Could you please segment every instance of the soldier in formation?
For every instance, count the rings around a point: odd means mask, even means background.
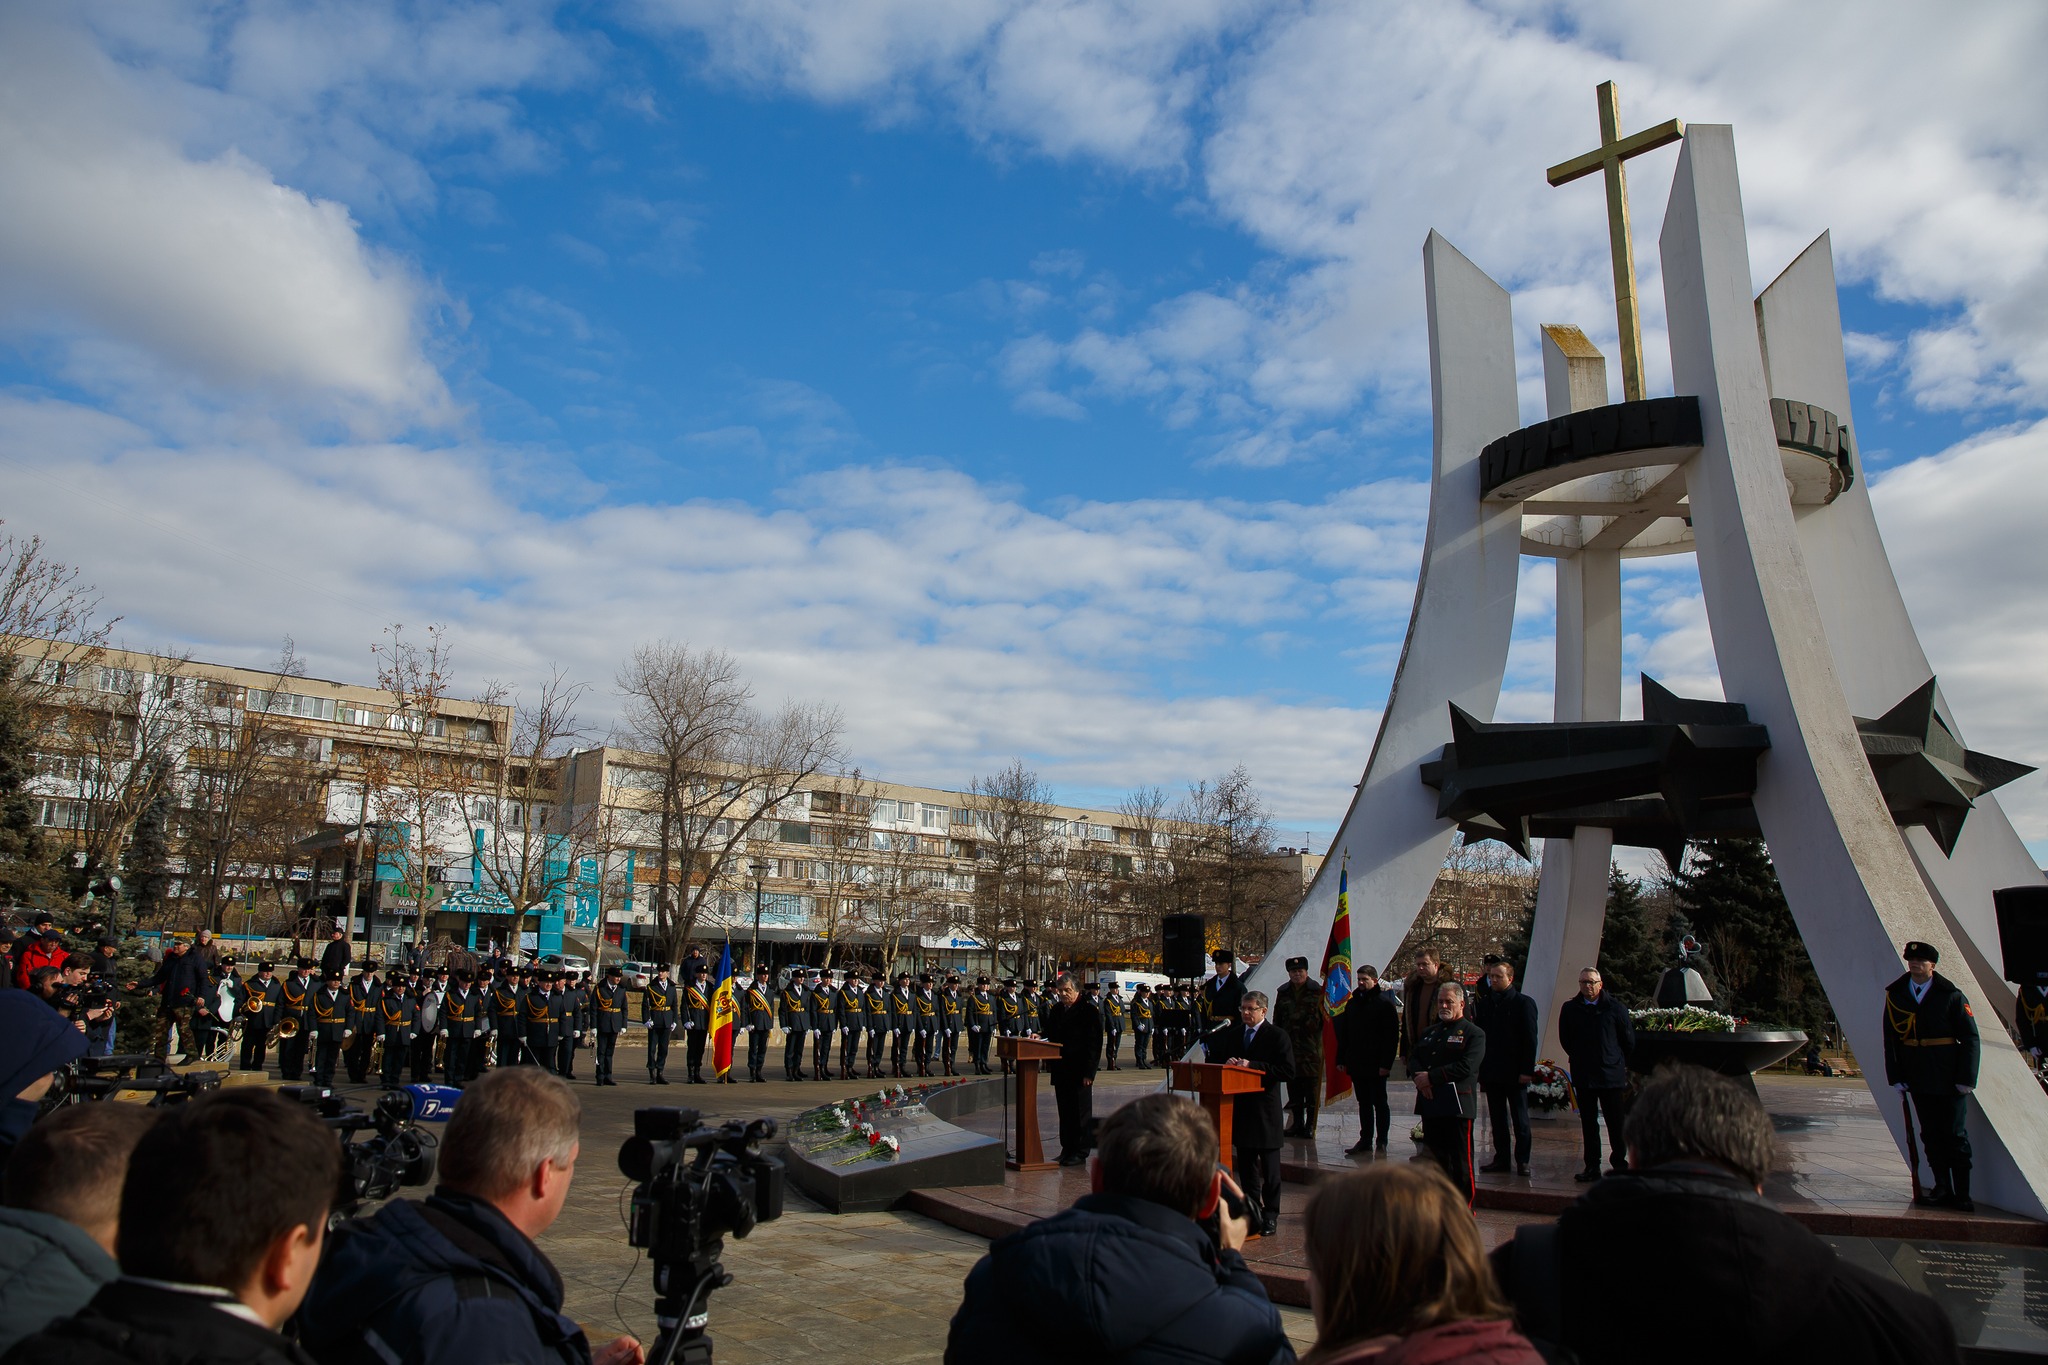
[[[765,1082],[764,1069],[770,1033],[774,1025],[775,1002],[770,969],[765,963],[755,967],[752,981],[747,985],[738,1002],[739,1023],[745,1028],[747,1035],[747,1064],[750,1081]]]
[[[1002,1037],[1018,1037],[1024,1034],[1022,1003],[1017,990],[1017,982],[1013,979],[1005,979],[996,1000],[997,1036]],[[1006,1058],[1002,1063],[1003,1074],[1010,1074],[1014,1065]]]
[[[316,988],[310,976],[311,959],[300,958],[280,985],[278,1058],[281,1079],[294,1083],[302,1081],[305,1059],[310,1039],[308,1015],[312,993]]]
[[[1119,1056],[1122,1036],[1125,1030],[1127,1003],[1121,992],[1119,984],[1113,982],[1110,990],[1101,1002],[1106,1059],[1105,1064],[1108,1070],[1119,1070]]]
[[[929,1077],[938,1027],[938,1004],[933,978],[928,972],[919,976],[917,985],[913,992],[913,1057],[918,1077]]]
[[[785,1035],[784,1066],[785,1081],[802,1080],[801,1070],[803,1063],[805,1038],[809,1025],[808,993],[801,969],[793,969],[778,996],[779,1021]]]
[[[236,1013],[242,1022],[239,1068],[243,1070],[264,1071],[269,1033],[278,1018],[282,999],[282,988],[274,978],[274,963],[262,961],[253,977],[235,984]]]
[[[908,973],[899,973],[888,1000],[890,1035],[890,1065],[892,1078],[903,1078],[906,1074],[905,1068],[909,1057],[913,1018],[915,1010]]]
[[[521,1014],[522,996],[521,973],[514,969],[507,969],[502,977],[489,988],[486,1001],[491,1023],[491,1034],[496,1037],[498,1046],[497,1064],[501,1066],[515,1065],[520,1059],[523,1024]]]
[[[671,1038],[677,1023],[678,992],[665,963],[658,965],[655,976],[642,988],[642,1019],[647,1032],[647,1066],[651,1084],[666,1085],[665,1070]]]
[[[351,998],[339,975],[327,975],[312,994],[310,1026],[314,1041],[314,1083],[323,1087],[333,1086],[336,1067],[353,1032]]]
[[[708,968],[700,963],[693,969],[692,978],[684,988],[683,1005],[683,1025],[686,1035],[687,1081],[692,1084],[704,1084],[702,1073],[705,1049],[712,1021],[711,1001],[713,989],[709,980]]]
[[[837,1024],[835,992],[828,972],[810,969],[806,998],[812,1053],[811,1080],[831,1080],[831,1056]]]
[[[600,1086],[617,1086],[613,1073],[616,1046],[626,1024],[628,992],[624,985],[622,968],[616,964],[606,968],[603,982],[591,992],[590,1002],[595,1043],[595,1085]]]
[[[966,1004],[966,1025],[968,1033],[970,1060],[977,1075],[990,1075],[989,1050],[995,1026],[995,999],[989,988],[989,977],[979,976]]]
[[[1133,1040],[1134,1062],[1137,1069],[1149,1069],[1148,1052],[1155,1025],[1155,1008],[1148,983],[1139,983],[1128,1004],[1128,1019]]]
[[[843,1081],[857,1077],[863,1035],[866,1025],[866,987],[855,969],[842,971],[840,987],[835,997],[835,1016],[840,1031],[839,1076]]]
[[[477,1041],[481,1031],[487,1026],[485,993],[471,982],[467,972],[455,974],[441,1001],[440,1025],[444,1043],[443,1074],[447,1085],[459,1088],[475,1077],[473,1069],[478,1059]]]
[[[377,1018],[383,991],[378,979],[379,970],[374,961],[367,961],[349,988],[349,1017],[350,1044],[346,1054],[346,1068],[351,1082],[358,1085],[367,1084],[371,1055],[379,1030]]]
[[[401,1071],[409,1060],[411,1047],[418,1032],[417,997],[394,984],[381,992],[378,1008],[378,1023],[382,1052],[381,1083],[388,1088],[399,1085]]]
[[[964,1020],[966,1004],[957,977],[949,974],[939,994],[939,1029],[937,1046],[938,1058],[943,1076],[958,1075],[956,1061],[958,1044]]]
[[[1290,1039],[1295,1059],[1294,1076],[1288,1083],[1286,1138],[1306,1139],[1315,1137],[1324,1080],[1324,1037],[1329,1015],[1323,984],[1310,975],[1306,956],[1287,959],[1288,982],[1275,992],[1274,1020]]]

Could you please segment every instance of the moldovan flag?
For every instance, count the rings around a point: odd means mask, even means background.
[[[1343,1012],[1353,988],[1351,935],[1348,902],[1348,868],[1341,867],[1337,906],[1322,963],[1322,974],[1328,1011],[1324,1029],[1323,1052],[1327,1104],[1351,1091],[1351,1079],[1337,1068],[1336,1020]]]
[[[717,973],[717,983],[712,997],[710,1039],[717,1078],[726,1080],[732,1065],[736,1013],[735,992],[731,947],[729,942],[723,947]]]

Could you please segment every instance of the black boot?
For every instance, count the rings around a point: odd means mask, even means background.
[[[1914,1203],[1925,1206],[1941,1207],[1948,1205],[1954,1197],[1948,1169],[1938,1166],[1932,1166],[1933,1181],[1931,1186],[1916,1196]]]
[[[1952,1209],[1963,1212],[1975,1212],[1975,1206],[1970,1194],[1971,1169],[1967,1166],[1959,1166],[1951,1169],[1953,1196],[1949,1205]]]

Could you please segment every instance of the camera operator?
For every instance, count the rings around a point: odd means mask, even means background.
[[[95,952],[90,956],[88,984],[85,994],[89,1003],[86,1030],[89,1056],[102,1057],[114,1055],[117,1028],[116,1009],[120,988],[118,977],[120,966],[118,940],[103,937],[98,940]]]
[[[306,1357],[275,1330],[295,1311],[319,1263],[327,1218],[340,1181],[340,1148],[334,1137],[306,1108],[265,1089],[215,1091],[165,1111],[133,1148],[118,1210],[121,1278],[100,1291],[81,1312],[21,1342],[7,1356],[10,1365],[286,1365],[304,1365]]]
[[[439,1159],[440,1185],[425,1201],[398,1200],[340,1230],[298,1319],[299,1337],[325,1365],[379,1358],[419,1365],[467,1365],[476,1361],[562,1362],[566,1365],[640,1365],[645,1355],[635,1338],[618,1337],[593,1355],[581,1327],[561,1313],[563,1286],[559,1273],[533,1241],[557,1218],[575,1173],[579,1150],[580,1104],[569,1084],[535,1066],[499,1067],[468,1084],[443,1137]]]
[[[38,1103],[48,1093],[57,1071],[84,1054],[84,1037],[45,1003],[24,990],[0,990],[0,1169],[4,1167],[15,1146],[36,1119]]]

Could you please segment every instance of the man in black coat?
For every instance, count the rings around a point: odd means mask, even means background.
[[[1887,1273],[1881,1276],[1839,1258],[1827,1244],[1763,1198],[1759,1190],[1771,1166],[1772,1125],[1756,1099],[1729,1080],[1695,1067],[1666,1067],[1644,1084],[1627,1123],[1631,1169],[1599,1182],[1550,1225],[1528,1224],[1492,1255],[1495,1273],[1527,1336],[1569,1348],[1586,1365],[1620,1365],[1654,1358],[1661,1365],[1702,1365],[1730,1361],[1792,1362],[1853,1361],[1870,1365],[1928,1365],[1959,1360],[1954,1328],[1937,1304]],[[1711,1308],[1711,1324],[1691,1331],[1674,1323],[1674,1297]]]
[[[319,965],[321,977],[344,977],[351,961],[351,949],[344,931],[338,924],[331,932],[329,942],[323,949]]]
[[[1477,1112],[1477,1078],[1487,1050],[1487,1037],[1465,1014],[1466,1000],[1463,985],[1455,981],[1444,981],[1435,989],[1437,1020],[1410,1044],[1409,1061],[1417,1092],[1416,1114],[1422,1118],[1424,1144],[1469,1203],[1474,1196],[1471,1129]]]
[[[1285,1032],[1267,1020],[1267,996],[1261,991],[1244,992],[1239,1008],[1239,1020],[1212,1037],[1210,1055],[1231,1065],[1248,1066],[1263,1073],[1262,1090],[1233,1098],[1233,1141],[1236,1176],[1246,1195],[1252,1227],[1262,1236],[1274,1236],[1278,1219],[1281,1184],[1279,1153],[1283,1139],[1283,1085],[1294,1077],[1295,1063],[1291,1044]]]
[[[1909,970],[1886,987],[1884,1010],[1884,1056],[1887,1081],[1902,1093],[1910,1093],[1919,1121],[1926,1160],[1934,1176],[1932,1188],[1921,1193],[1915,1202],[1973,1212],[1970,1188],[1972,1153],[1965,1127],[1969,1098],[1977,1082],[1981,1042],[1968,999],[1935,969],[1939,952],[1928,943],[1907,942],[1902,953]]]
[[[1238,1252],[1249,1228],[1228,1206],[1214,1125],[1199,1107],[1176,1095],[1154,1092],[1119,1108],[1103,1121],[1091,1192],[1065,1210],[995,1242],[966,1278],[962,1303],[952,1319],[944,1357],[948,1365],[1050,1365],[1080,1360],[1113,1360],[1133,1365],[1216,1362],[1220,1365],[1281,1365],[1295,1358],[1276,1310]],[[1214,1234],[1196,1221],[1214,1213]]]
[[[1532,1142],[1526,1093],[1533,1080],[1539,1042],[1537,1005],[1517,988],[1512,964],[1497,960],[1487,967],[1488,988],[1479,993],[1473,1004],[1473,1018],[1486,1036],[1485,1056],[1478,1077],[1490,1114],[1494,1157],[1482,1170],[1493,1174],[1510,1171],[1510,1142],[1512,1134],[1512,1170],[1528,1176]]]
[[[1085,1165],[1090,1143],[1089,1126],[1092,1116],[1092,1088],[1102,1050],[1102,1021],[1097,1007],[1082,999],[1078,982],[1069,974],[1062,974],[1055,983],[1057,1002],[1046,1014],[1044,1038],[1061,1046],[1061,1056],[1047,1065],[1059,1111],[1061,1151],[1059,1166]]]
[[[1579,994],[1561,1006],[1559,1021],[1560,1042],[1566,1052],[1582,1125],[1584,1167],[1575,1179],[1586,1183],[1600,1179],[1600,1115],[1606,1116],[1612,1171],[1626,1170],[1624,1138],[1629,1055],[1634,1045],[1633,1024],[1627,1007],[1606,991],[1598,968],[1586,967],[1578,975]]]
[[[1355,1156],[1375,1149],[1382,1154],[1387,1152],[1391,1122],[1391,1111],[1386,1084],[1401,1046],[1401,1017],[1389,993],[1381,987],[1376,967],[1360,964],[1356,972],[1354,989],[1334,1021],[1337,1066],[1351,1081],[1360,1109],[1361,1137],[1346,1153]]]
[[[1204,1041],[1216,1038],[1219,1028],[1228,1028],[1238,1020],[1245,989],[1243,979],[1234,973],[1234,954],[1229,949],[1216,949],[1211,955],[1214,973],[1201,984],[1198,997],[1199,1019],[1195,1025]]]

